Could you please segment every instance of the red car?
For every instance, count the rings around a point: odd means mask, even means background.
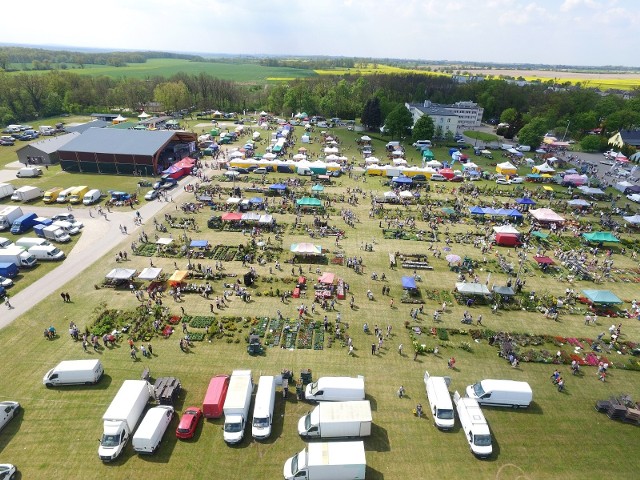
[[[176,432],[176,437],[180,439],[188,439],[193,437],[195,433],[198,424],[202,416],[202,410],[197,407],[188,407],[185,411],[181,419]]]

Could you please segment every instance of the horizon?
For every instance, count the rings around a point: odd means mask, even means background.
[[[32,0],[33,10],[44,9],[48,14],[30,16],[30,27],[25,29],[18,21],[4,24],[0,42],[11,44],[65,46],[113,51],[147,51],[190,52],[199,55],[312,57],[317,56],[406,60],[440,62],[445,61],[475,63],[597,67],[616,66],[632,68],[633,53],[640,49],[640,40],[632,34],[640,20],[640,11],[633,0],[489,0],[479,5],[475,0],[454,0],[444,3],[437,0],[409,1],[399,6],[390,0],[331,0],[303,3],[274,0],[259,3],[248,0],[190,0],[179,8],[170,0],[139,0],[134,3],[123,0],[112,0],[110,7],[96,17],[84,1],[68,0],[63,9],[51,8],[50,2]],[[92,27],[81,36],[73,26],[84,23]]]

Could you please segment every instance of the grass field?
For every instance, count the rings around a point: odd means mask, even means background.
[[[290,78],[303,78],[317,75],[312,70],[283,67],[267,67],[255,64],[246,64],[207,62],[198,62],[180,59],[150,59],[144,63],[136,64],[132,63],[122,67],[115,67],[99,65],[85,65],[84,69],[76,68],[68,70],[75,73],[85,75],[106,76],[114,78],[130,77],[143,79],[155,76],[169,77],[179,73],[183,73],[191,75],[203,72],[221,79],[243,83],[264,83],[273,79]]]
[[[485,142],[494,142],[499,140],[499,136],[485,132],[470,130],[468,130],[463,132],[465,136]]]
[[[173,478],[200,479],[212,475],[229,480],[281,478],[284,461],[305,446],[296,433],[297,419],[311,409],[309,404],[277,396],[273,436],[263,443],[247,438],[237,447],[227,447],[222,440],[222,420],[203,422],[192,441],[177,441],[173,433],[178,422],[174,419],[156,456],[137,457],[129,445],[121,458],[111,465],[103,465],[97,457],[97,440],[102,432],[101,417],[124,379],[137,379],[146,365],[154,378],[171,374],[180,378],[185,389],[176,408],[201,404],[210,376],[241,368],[251,368],[254,376],[279,373],[284,367],[298,373],[310,367],[314,379],[327,375],[364,375],[375,426],[372,437],[366,440],[367,479],[442,478],[512,479],[601,478],[612,473],[621,478],[634,478],[637,473],[636,447],[637,427],[612,421],[592,408],[595,401],[625,392],[640,398],[639,373],[612,367],[607,383],[598,382],[594,367],[583,367],[584,376],[572,377],[567,366],[560,366],[567,385],[565,393],[558,393],[549,380],[554,364],[525,363],[513,370],[484,339],[474,342],[468,334],[459,333],[444,342],[426,332],[417,339],[431,348],[439,344],[440,353],[420,355],[414,362],[405,320],[428,331],[434,324],[430,314],[441,302],[431,299],[429,292],[451,291],[456,278],[444,259],[431,258],[432,271],[419,271],[426,314],[411,322],[409,311],[414,306],[400,303],[400,279],[413,271],[388,269],[388,252],[430,254],[428,242],[383,239],[378,225],[384,218],[369,218],[368,193],[388,190],[380,177],[369,177],[365,182],[342,176],[324,191],[334,201],[328,222],[347,232],[337,249],[333,237],[312,239],[301,229],[293,229],[294,214],[274,214],[285,230],[281,262],[290,258],[290,243],[311,241],[328,250],[362,258],[366,269],[362,276],[346,266],[330,265],[320,269],[333,272],[350,284],[358,308],[352,311],[345,300],[336,305],[357,350],[352,358],[339,341],[321,350],[268,348],[264,356],[248,357],[243,337],[250,331],[240,323],[239,344],[216,339],[197,343],[188,355],[178,350],[179,328],[169,339],[153,338],[154,358],[132,363],[124,340],[113,348],[87,353],[65,333],[70,320],[83,330],[94,322],[96,307],[103,302],[113,309],[132,310],[139,304],[127,289],[94,289],[113,265],[113,253],[129,247],[131,236],[83,274],[59,289],[70,292],[74,303],[62,303],[57,292],[0,333],[0,399],[19,400],[25,409],[0,433],[0,459],[18,465],[24,479],[45,479],[59,477],[121,479]],[[534,390],[534,403],[528,410],[483,409],[491,428],[495,454],[487,462],[474,459],[459,427],[446,434],[435,429],[430,417],[419,420],[411,413],[417,403],[428,405],[422,381],[425,369],[432,374],[452,376],[451,392],[483,378],[508,378],[528,381]],[[474,317],[483,313],[485,330],[593,338],[617,319],[601,319],[598,326],[584,326],[584,315],[564,313],[556,323],[540,314],[509,309],[492,316],[488,305],[469,308]],[[288,290],[299,273],[284,262],[283,271],[268,272],[274,263],[264,266],[253,264],[260,276],[251,303],[232,296],[230,306],[214,316],[273,317],[279,309],[285,317],[295,318],[301,299],[284,304],[277,298],[256,295],[273,289]],[[105,365],[106,377],[96,386],[45,390],[40,378],[61,359],[100,358]],[[247,243],[248,235],[208,230],[205,222],[214,211],[206,209],[194,216],[200,231],[187,233],[192,238],[229,246]],[[528,264],[526,291],[561,296],[569,284]],[[188,293],[181,304],[166,296],[163,300],[173,314],[209,315],[209,300]],[[371,355],[372,336],[362,332],[363,322],[383,327],[393,325],[392,334],[378,355]],[[600,286],[578,281],[571,288],[609,288],[622,299],[636,297],[637,283],[621,281]],[[429,198],[434,209],[454,201],[459,184],[433,185]],[[441,224],[438,247],[445,247],[443,228],[453,233],[482,232],[491,224],[478,225],[465,218],[461,222]],[[491,283],[503,284],[508,277],[497,268],[493,254],[476,270],[482,281],[491,273]],[[478,201],[511,202],[512,185],[497,190],[493,184],[479,183],[487,189]],[[417,228],[429,230],[415,207],[386,206],[387,218],[418,217]],[[465,305],[451,304],[438,326],[458,330]],[[355,133],[340,129],[329,132],[340,140],[345,156],[356,156]],[[481,262],[481,252],[470,244],[452,244],[452,252]],[[640,334],[638,321],[623,320],[623,339],[637,341]],[[395,305],[379,293],[383,283],[371,279],[371,272],[385,273]],[[172,273],[175,262],[184,269],[187,259],[153,258],[154,264]],[[347,188],[365,191],[357,206],[339,200]],[[360,219],[355,228],[348,227],[340,216],[340,209],[349,209]],[[139,270],[150,265],[147,257],[131,257],[125,266]],[[41,331],[53,323],[61,335],[54,341],[43,340]],[[225,262],[226,273],[242,275],[246,270],[238,261]],[[635,262],[615,254],[616,266],[634,268]],[[211,282],[217,296],[233,278]],[[406,159],[414,165],[419,161],[419,153],[409,146]],[[301,265],[313,285],[316,265]],[[374,140],[375,154],[382,158],[385,140]],[[155,232],[151,219],[145,219],[145,230],[151,239]],[[435,147],[436,158],[446,160],[447,147]],[[446,365],[448,357],[455,356],[457,369],[448,371]],[[268,183],[289,179],[286,175],[271,174]],[[216,176],[213,182],[229,189],[232,184]],[[498,246],[497,251],[512,259],[514,251]],[[402,384],[408,396],[400,400],[395,393]],[[473,158],[476,163],[490,169],[489,159]],[[320,308],[311,318],[320,322],[325,314]],[[321,147],[318,141],[306,147],[319,154]],[[536,197],[541,194],[539,187],[526,185]],[[366,300],[366,289],[373,291],[376,301]],[[303,214],[301,222],[311,224],[314,217]],[[364,242],[374,245],[371,252],[360,249]],[[298,188],[298,195],[309,190],[311,183]],[[180,215],[171,204],[164,212]],[[461,349],[462,342],[469,342],[471,352]],[[398,355],[398,344],[403,343],[405,355]],[[326,312],[332,323],[337,312]],[[175,239],[183,232],[170,229]],[[613,355],[615,362],[630,357]],[[193,261],[212,266],[214,261]]]

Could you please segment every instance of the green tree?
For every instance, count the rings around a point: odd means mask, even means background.
[[[611,133],[623,129],[630,129],[640,125],[640,113],[634,111],[632,110],[624,109],[610,114],[606,119],[605,123],[607,132]]]
[[[367,130],[371,131],[378,130],[382,125],[382,114],[380,106],[380,100],[376,97],[367,100],[365,105],[363,111],[361,115],[361,122]]]
[[[548,127],[547,119],[543,117],[536,117],[518,131],[518,142],[523,145],[528,145],[535,148],[541,144]]]
[[[385,119],[385,123],[386,131],[390,134],[392,138],[402,138],[409,135],[411,126],[413,125],[413,120],[411,115],[407,108],[402,104],[398,104]]]
[[[428,115],[422,115],[416,122],[413,128],[412,136],[414,140],[429,140],[433,138],[435,131],[435,126],[432,118]]]
[[[581,149],[587,152],[596,152],[601,150],[602,140],[600,136],[594,135],[586,135],[580,142]]]
[[[176,111],[189,106],[189,93],[187,87],[184,82],[180,81],[176,82],[167,82],[159,84],[154,90],[154,100],[161,103],[166,111]]]
[[[507,108],[501,113],[500,118],[500,122],[503,123],[511,124],[515,121],[518,114],[518,111],[514,108]]]

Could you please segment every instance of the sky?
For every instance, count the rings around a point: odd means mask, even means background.
[[[257,55],[314,55],[435,60],[452,60],[507,63],[535,63],[577,65],[640,65],[640,36],[635,33],[640,21],[640,2],[633,0],[263,0],[111,0],[104,1],[68,0],[58,3],[48,0],[29,0],[29,10],[39,13],[3,22],[0,37],[1,43],[90,47],[114,49]]]

